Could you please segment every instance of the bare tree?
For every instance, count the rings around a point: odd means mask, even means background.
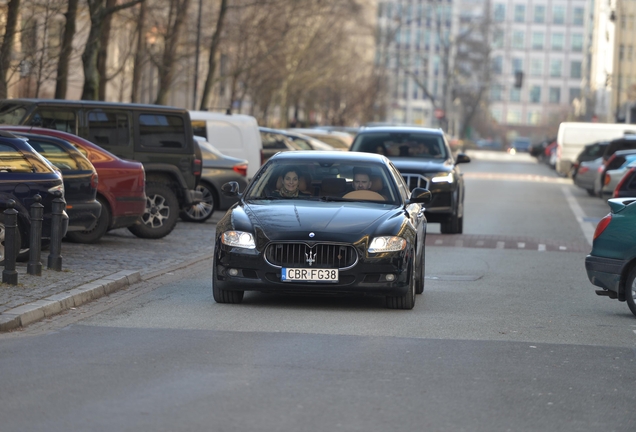
[[[128,2],[110,7],[106,7],[106,0],[87,0],[90,16],[91,25],[88,37],[82,57],[84,73],[84,85],[82,95],[82,100],[98,100],[99,96],[99,84],[100,78],[97,61],[99,51],[106,17],[124,9],[129,8],[145,0],[132,0]]]
[[[131,88],[131,102],[140,102],[140,84],[142,72],[142,68],[144,64],[144,54],[146,50],[145,41],[145,29],[146,25],[145,21],[146,17],[146,7],[147,3],[145,1],[140,4],[137,18],[136,35],[136,47],[134,54]]]
[[[223,28],[225,17],[228,7],[227,0],[221,0],[218,17],[217,20],[216,25],[210,46],[208,64],[208,70],[202,94],[200,108],[203,110],[208,108],[210,100],[210,95],[214,79],[214,75],[216,71],[216,58]]]
[[[6,26],[1,45],[0,46],[0,98],[6,98],[8,95],[8,72],[10,68],[18,20],[20,5],[20,0],[10,0],[7,6]]]
[[[65,26],[60,51],[60,55],[57,68],[55,95],[55,99],[65,99],[68,85],[68,79],[69,65],[72,52],[72,45],[76,30],[76,19],[79,0],[68,0],[68,7],[65,16]]]

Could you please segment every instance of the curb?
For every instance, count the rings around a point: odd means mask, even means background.
[[[123,270],[72,289],[66,292],[50,296],[6,311],[0,314],[0,332],[5,332],[29,325],[44,318],[58,314],[64,311],[110,294],[123,288],[188,266],[204,260],[210,258],[212,254],[203,254],[165,268],[147,273],[142,276],[142,271]]]

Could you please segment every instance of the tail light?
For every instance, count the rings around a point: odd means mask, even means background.
[[[61,192],[62,196],[64,196],[64,192],[65,192],[63,184],[61,184],[56,186],[55,186],[48,189],[48,192],[52,194],[54,194],[58,191]]]
[[[583,174],[587,172],[588,170],[589,172],[589,167],[585,166],[584,167],[580,167],[578,171],[578,174]]]
[[[604,185],[608,185],[609,184],[611,180],[611,176],[610,175],[606,173],[604,176],[604,177],[603,181]]]
[[[91,175],[90,185],[92,189],[97,189],[98,185],[98,175],[97,173],[93,173],[92,177]]]
[[[602,165],[597,168],[597,172],[600,173],[604,170],[604,165]]]
[[[622,188],[626,182],[628,178],[631,178],[632,176],[636,171],[636,167],[634,167],[629,170],[622,178],[619,182],[615,189],[613,193],[613,198],[618,198],[619,196],[619,192]]]
[[[246,164],[238,164],[233,166],[233,171],[234,171],[241,175],[245,177],[247,176],[247,169],[248,165]]]
[[[201,174],[202,168],[202,160],[200,159],[194,159],[193,164],[193,175],[198,176],[202,175]]]
[[[594,240],[602,234],[603,232],[607,227],[611,221],[612,217],[611,213],[602,218],[601,220],[598,224],[595,231],[593,238]]]

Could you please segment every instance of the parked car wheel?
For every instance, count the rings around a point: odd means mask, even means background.
[[[6,257],[5,250],[5,243],[6,235],[5,224],[5,220],[4,215],[0,215],[0,265],[4,265],[5,257]],[[20,230],[16,230],[16,259],[20,253],[21,237]],[[28,248],[27,251],[28,254]]]
[[[217,278],[216,263],[214,263],[213,270],[212,285],[213,283],[213,297],[216,303],[222,303],[239,304],[242,302],[244,295],[244,291],[240,291],[228,290],[222,289],[217,282]]]
[[[636,315],[636,267],[631,269],[631,271],[628,277],[627,282],[625,288],[625,296],[628,306],[633,314]]]
[[[409,268],[410,275],[410,279],[409,288],[406,293],[402,296],[386,296],[386,307],[392,309],[397,309],[408,310],[413,309],[415,303],[416,293],[416,280],[415,273],[414,264],[411,260],[410,270]]]
[[[177,222],[179,211],[179,204],[176,195],[167,185],[159,183],[148,183],[146,186],[146,210],[139,223],[127,228],[131,232],[139,238],[155,239],[162,238],[169,234],[175,227]]]
[[[180,217],[185,221],[202,223],[208,220],[213,214],[217,206],[217,202],[216,193],[210,185],[206,183],[202,183],[196,187],[196,191],[201,191],[203,195],[202,201],[181,212]]]
[[[110,224],[111,214],[108,204],[105,199],[98,197],[97,200],[101,205],[101,213],[95,226],[92,230],[80,231],[74,231],[66,233],[66,238],[71,241],[77,243],[82,243],[87,244],[94,243],[100,240],[106,233]]]

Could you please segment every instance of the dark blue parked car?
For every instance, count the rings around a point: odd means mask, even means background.
[[[75,147],[70,143],[59,138],[28,133],[13,132],[17,137],[26,138],[29,144],[42,156],[62,172],[65,192],[66,209],[69,219],[68,231],[82,231],[94,229],[101,212],[101,204],[96,200],[98,176],[93,164]]]
[[[51,224],[52,202],[55,197],[54,192],[64,193],[64,187],[61,173],[54,168],[47,160],[40,155],[25,141],[8,132],[0,131],[0,201],[14,200],[16,204],[15,208],[18,212],[18,243],[22,252],[21,257],[24,258],[29,246],[31,228],[30,213],[30,206],[35,202],[34,195],[39,194],[42,198],[41,202],[44,206],[44,216],[42,232],[42,237],[45,241],[51,237]],[[5,253],[5,221],[4,208],[0,208],[0,263],[4,263]],[[64,223],[62,229],[62,234],[66,233],[68,222],[68,216],[64,213]]]

